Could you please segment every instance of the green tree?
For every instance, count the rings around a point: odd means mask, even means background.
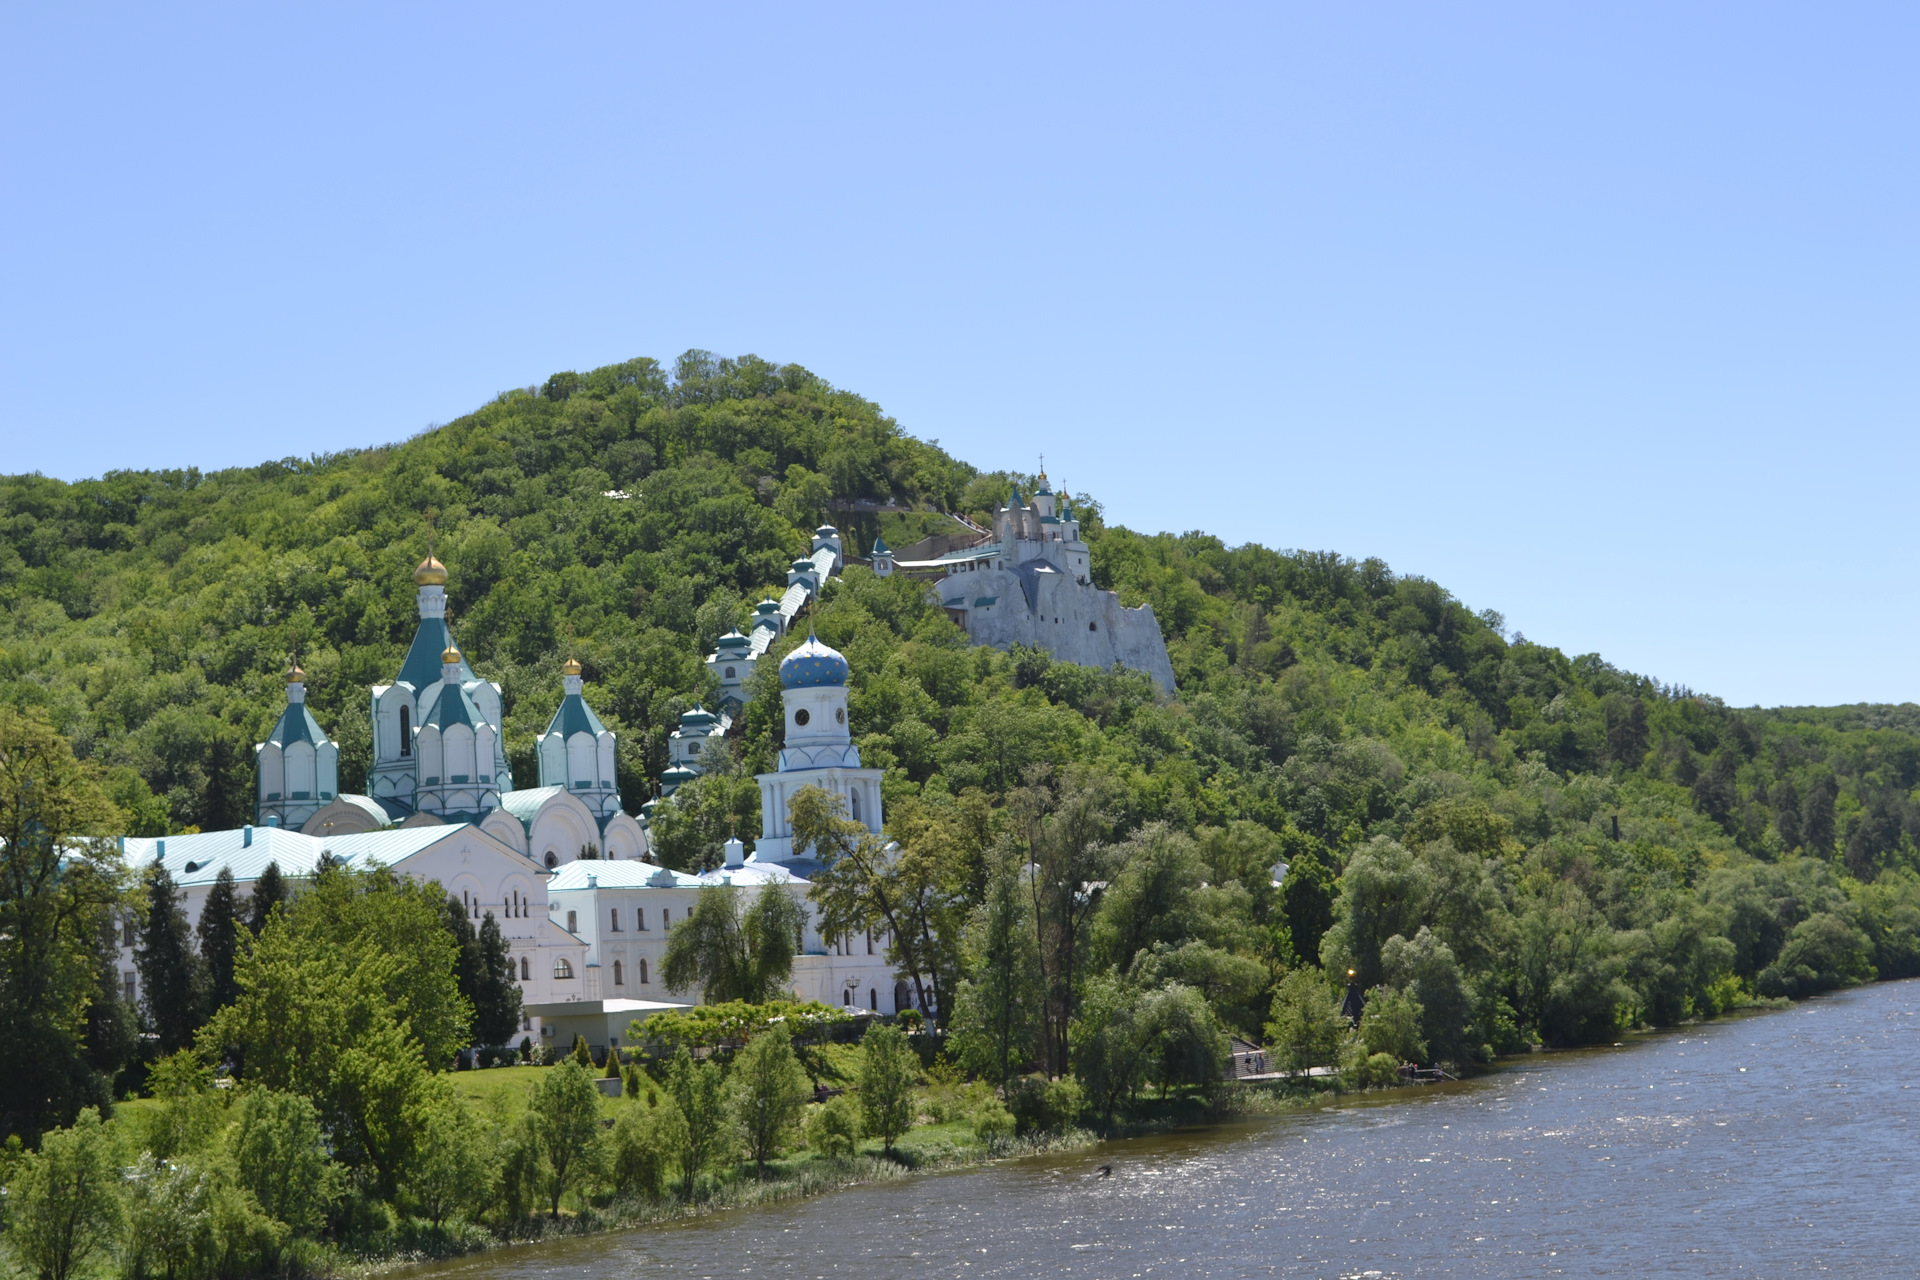
[[[822,863],[808,894],[820,911],[819,929],[828,937],[845,937],[861,931],[886,937],[888,959],[914,984],[917,1004],[944,1019],[953,975],[958,968],[958,949],[967,907],[956,871],[963,865],[956,855],[964,837],[944,812],[925,806],[897,805],[889,839],[874,835],[861,823],[847,818],[845,798],[811,784],[798,790],[789,803],[795,852],[811,852]]]
[[[729,1078],[730,1104],[735,1125],[742,1136],[749,1157],[763,1173],[768,1160],[783,1150],[797,1131],[805,1108],[812,1095],[812,1086],[792,1047],[791,1035],[781,1025],[758,1034],[736,1055]]]
[[[1035,869],[1027,877],[1044,998],[1042,1047],[1048,1075],[1067,1075],[1070,1069],[1069,1033],[1080,974],[1082,942],[1099,900],[1090,887],[1104,878],[1109,856],[1104,842],[1112,826],[1113,790],[1102,775],[1074,771],[1057,783],[1043,770],[1034,770],[1027,784],[1009,797],[1009,807],[1020,830],[1028,862]]]
[[[263,1211],[301,1237],[315,1236],[325,1224],[327,1212],[342,1188],[337,1170],[328,1157],[318,1111],[310,1100],[297,1094],[252,1088],[241,1098],[227,1141],[239,1185],[250,1193]]]
[[[1408,1062],[1426,1062],[1427,1044],[1422,1034],[1423,1009],[1418,1000],[1401,988],[1382,984],[1367,993],[1367,1003],[1359,1028],[1359,1034],[1369,1054],[1388,1054],[1396,1064]]]
[[[9,1030],[0,1040],[0,1127],[31,1142],[48,1126],[71,1120],[85,1104],[108,1105],[107,1082],[87,1061],[87,996],[99,981],[100,962],[94,950],[120,900],[122,875],[113,844],[107,840],[117,816],[92,775],[43,717],[0,706],[0,1022]]]
[[[274,908],[287,900],[289,895],[280,869],[276,860],[269,862],[254,883],[248,902],[247,927],[256,938],[265,928],[272,915]]]
[[[508,1044],[522,1024],[522,990],[518,982],[512,953],[492,912],[488,910],[483,916],[478,935],[478,969],[475,994],[471,997],[474,1008],[474,1038],[482,1045],[499,1046]]]
[[[877,1023],[869,1027],[861,1042],[863,1053],[856,1080],[866,1133],[880,1139],[886,1151],[891,1152],[896,1141],[911,1128],[915,1114],[914,1091],[920,1072],[920,1060],[899,1028]]]
[[[1042,1001],[1036,938],[1031,919],[1031,899],[1023,879],[1023,864],[1008,850],[993,855],[984,904],[976,909],[966,931],[963,969],[970,975],[959,987],[951,1023],[951,1053],[969,1071],[999,1086],[1030,1063],[1041,1039]]]
[[[112,1140],[103,1127],[96,1109],[83,1109],[71,1128],[46,1133],[39,1152],[26,1155],[7,1186],[7,1237],[17,1260],[39,1280],[67,1280],[97,1256],[112,1251],[125,1217],[120,1175],[115,1159]]]
[[[453,946],[455,983],[460,995],[471,1009],[478,1010],[480,1000],[483,970],[479,938],[466,905],[458,898],[448,893],[440,903],[442,924]]]
[[[1281,1069],[1297,1073],[1320,1067],[1331,1067],[1337,1062],[1340,1046],[1349,1029],[1329,991],[1321,972],[1298,968],[1285,975],[1275,989],[1266,1034],[1267,1045]]]
[[[148,868],[145,921],[135,953],[145,1017],[163,1053],[172,1053],[193,1043],[195,1033],[206,1019],[208,986],[205,963],[192,947],[190,927],[180,904],[184,899],[164,865],[157,861]]]
[[[662,981],[669,991],[681,992],[699,988],[708,1003],[739,1001],[759,1005],[775,998],[787,987],[805,920],[804,912],[782,883],[768,882],[749,903],[744,889],[720,886],[700,893],[690,914],[672,928],[661,968]]]
[[[432,1092],[429,1064],[447,1063],[465,1039],[466,1007],[455,986],[453,947],[440,923],[438,892],[378,870],[360,874],[337,868],[320,873],[311,889],[275,916],[236,967],[240,998],[216,1015],[200,1033],[200,1051],[211,1059],[230,1047],[236,1050],[245,1084],[305,1095],[314,1101],[337,1157],[352,1168],[369,1170],[381,1195],[392,1196],[413,1153],[414,1130],[409,1118]]]
[[[1479,1046],[1474,1036],[1475,994],[1452,952],[1429,928],[1422,926],[1411,941],[1396,935],[1382,948],[1381,967],[1390,984],[1407,989],[1421,1008],[1421,1035],[1434,1059],[1459,1064],[1472,1061]]]
[[[417,1151],[409,1166],[407,1189],[436,1230],[449,1218],[464,1215],[489,1197],[493,1175],[492,1155],[482,1127],[469,1108],[444,1093],[429,1099],[414,1115]],[[536,1107],[535,1114],[541,1117],[542,1134],[546,1132],[546,1118]]]
[[[570,1060],[545,1073],[531,1091],[529,1110],[538,1147],[544,1162],[544,1178],[551,1217],[558,1219],[561,1199],[567,1188],[592,1174],[599,1151],[598,1091],[589,1072]]]
[[[239,930],[242,926],[240,907],[231,867],[223,864],[203,906],[196,930],[200,956],[206,968],[208,991],[207,1007],[210,1011],[231,1004],[238,994],[234,974]]]
[[[685,1048],[679,1049],[670,1063],[666,1081],[667,1091],[684,1124],[677,1132],[681,1144],[675,1155],[681,1173],[683,1195],[692,1196],[699,1175],[728,1160],[737,1146],[737,1136],[727,1104],[723,1072],[715,1061],[707,1060],[696,1063]]]

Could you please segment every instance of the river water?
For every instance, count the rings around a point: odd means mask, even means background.
[[[1920,981],[1876,985],[1793,1007],[1575,1053],[1536,1055],[1474,1081],[1271,1118],[883,1185],[645,1230],[544,1244],[414,1270],[424,1280],[633,1280],[643,1277],[1272,1277],[1786,1276],[1813,1273],[1883,1277],[1920,1275],[1920,1125]]]

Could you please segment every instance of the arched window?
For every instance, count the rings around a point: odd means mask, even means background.
[[[855,822],[862,821],[861,813],[860,796],[858,789],[850,791],[850,809],[851,819]]]
[[[623,971],[622,962],[617,959],[613,963],[613,982],[615,986],[624,985],[623,980]]]
[[[645,985],[649,983],[647,959],[641,958],[638,962],[638,980],[640,984]]]
[[[558,861],[557,854],[551,850],[546,853],[544,860],[546,866],[550,869],[557,867]]]
[[[842,998],[843,1007],[850,1007],[851,1003],[851,992],[843,989]]]
[[[574,975],[570,961],[564,957],[558,957],[554,963],[553,976],[556,980],[565,980],[572,979]]]
[[[730,665],[729,667],[725,668],[725,677],[731,679],[736,677],[736,669]]]
[[[528,957],[522,956],[520,960],[520,977],[522,981],[530,981],[530,962]]]
[[[1089,626],[1090,632],[1097,632],[1097,622],[1090,621]]]
[[[870,988],[869,999],[870,1010],[877,1012],[877,989]]]
[[[411,745],[411,724],[410,709],[403,705],[399,711],[399,733],[400,739],[399,754],[403,759],[412,756]]]
[[[577,933],[578,929],[577,915],[577,911],[570,909],[567,913],[567,930],[571,933]]]

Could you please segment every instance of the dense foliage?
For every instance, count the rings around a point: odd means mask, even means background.
[[[1143,676],[973,648],[917,583],[852,567],[825,592],[810,621],[852,662],[852,725],[867,761],[884,768],[890,849],[861,842],[829,804],[803,816],[830,870],[819,899],[833,930],[881,936],[969,1069],[998,1081],[1074,1075],[1103,1110],[1216,1073],[1224,1034],[1298,1034],[1294,1057],[1332,1060],[1360,1045],[1466,1064],[1537,1041],[1566,1045],[1715,1013],[1742,1001],[1920,972],[1920,708],[1744,709],[1523,639],[1428,581],[1371,561],[1106,526],[1093,499],[1076,496],[1097,582],[1156,610],[1180,689],[1159,697]],[[34,475],[0,479],[0,697],[25,751],[69,755],[136,834],[237,825],[252,804],[251,750],[281,709],[279,672],[297,652],[315,713],[342,744],[342,787],[357,789],[369,762],[363,687],[392,676],[416,623],[410,570],[432,543],[449,567],[454,630],[475,666],[504,685],[508,749],[523,786],[533,779],[532,741],[558,701],[564,651],[585,663],[589,697],[621,736],[620,781],[630,809],[652,795],[675,715],[713,692],[701,655],[784,578],[814,524],[832,518],[858,554],[882,531],[895,546],[942,526],[944,510],[983,519],[1023,475],[980,473],[801,368],[695,354],[557,375],[402,444],[225,471],[119,472],[72,485]],[[49,1043],[38,1115],[67,1119],[99,1095],[87,1037],[115,1034],[109,969],[98,961],[116,909],[145,918],[143,952],[186,945],[160,882],[47,885],[23,836],[2,907],[35,933],[66,894],[91,893],[36,955],[9,958],[2,998]],[[774,662],[763,662],[739,733],[654,821],[657,856],[674,865],[712,865],[723,839],[759,830],[754,772],[771,767],[781,731]],[[240,946],[181,978],[174,1006],[143,1011],[169,1048],[212,1003],[265,980],[277,951]],[[687,981],[731,998],[765,996],[767,982],[740,980],[746,919],[729,913],[687,957]],[[1380,1008],[1358,1041],[1328,1035],[1326,1016],[1349,970]],[[473,1007],[495,964],[476,933],[459,987]],[[398,999],[370,977],[340,986],[342,1004]],[[1009,1105],[1052,1107],[1044,1091],[1008,1086]],[[67,822],[77,837],[111,826],[90,809]]]

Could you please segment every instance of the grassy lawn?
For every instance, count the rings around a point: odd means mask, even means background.
[[[525,1109],[529,1091],[551,1068],[532,1066],[515,1066],[446,1073],[456,1095],[487,1111],[498,1107],[507,1115],[515,1115]],[[620,1099],[603,1097],[600,1102],[602,1112],[610,1117],[616,1114]],[[597,1069],[593,1074],[597,1077],[602,1073]]]

